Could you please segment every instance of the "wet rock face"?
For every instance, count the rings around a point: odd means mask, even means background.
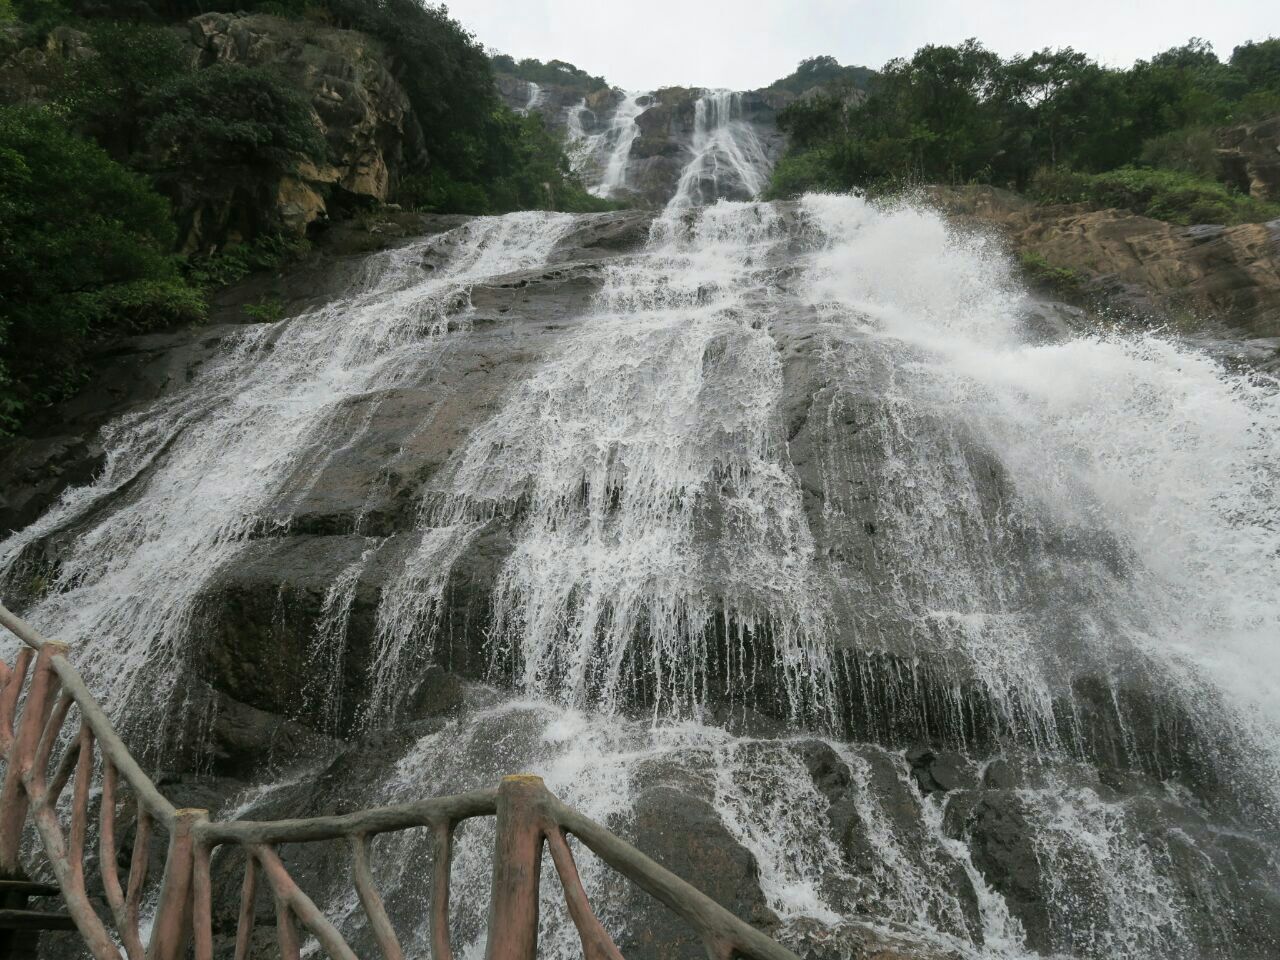
[[[583,91],[574,87],[556,84],[538,84],[536,88],[529,82],[510,74],[496,73],[495,80],[498,92],[504,102],[510,109],[523,113],[531,110],[541,115],[553,127],[563,124],[564,112],[584,99]],[[585,99],[598,104],[601,95],[612,92],[604,90],[588,94]]]
[[[1049,703],[1028,703],[952,651],[984,609],[1010,609],[1026,619],[1039,646],[1071,654],[1100,585],[1123,579],[1130,559],[1121,544],[1085,523],[1068,531],[1007,509],[1018,491],[987,436],[956,419],[949,404],[903,404],[902,390],[920,388],[928,373],[921,350],[892,351],[864,329],[841,333],[787,293],[793,278],[779,262],[767,318],[779,385],[776,415],[779,457],[813,542],[815,576],[844,585],[833,619],[840,720],[789,712],[768,627],[736,633],[723,623],[708,630],[709,647],[738,657],[707,675],[698,737],[650,727],[652,692],[637,687],[620,713],[598,718],[510,699],[511,671],[493,627],[494,591],[532,507],[528,489],[501,489],[484,527],[449,568],[432,634],[413,639],[400,698],[370,723],[384,597],[425,535],[424,496],[483,427],[504,416],[514,389],[564,355],[611,273],[639,260],[650,217],[636,212],[580,217],[544,265],[477,281],[448,308],[448,352],[428,374],[387,382],[352,396],[332,417],[342,456],[302,458],[241,549],[205,584],[192,636],[190,674],[211,708],[201,719],[203,757],[175,756],[173,784],[204,805],[234,809],[245,783],[294,777],[253,806],[253,818],[309,816],[489,785],[505,772],[593,764],[575,805],[610,797],[593,815],[736,913],[813,957],[950,956],[946,944],[915,945],[924,929],[969,945],[1020,942],[1048,956],[1226,956],[1220,944],[1260,957],[1279,941],[1274,854],[1230,779],[1249,759],[1215,753],[1140,664],[1090,661],[1091,671],[1050,671]],[[693,958],[701,948],[681,925],[636,889],[596,872],[587,888],[612,910],[628,958]],[[431,853],[421,837],[380,839],[380,867],[397,929],[419,931]],[[68,414],[54,454],[32,453],[24,470],[59,467],[66,477],[19,479],[4,490],[20,512],[93,468],[91,423]],[[145,393],[118,397],[111,410],[122,414],[182,383],[209,345],[194,330],[153,349]],[[343,852],[298,846],[285,856],[317,899],[342,907]],[[759,370],[733,365],[744,347],[740,332],[711,339],[697,353],[709,385],[761,385]],[[457,936],[482,929],[488,828],[476,825],[458,873],[471,885]],[[217,934],[224,950],[234,924],[240,860],[229,853],[215,858]],[[821,926],[788,923],[777,905],[803,895],[831,906],[843,919]],[[963,502],[957,523],[996,535],[936,540],[937,503]],[[1073,314],[1048,304],[1033,337],[1052,342]],[[323,276],[350,285],[337,253],[308,268],[317,297]],[[696,520],[709,538],[728,514],[713,492]],[[706,587],[729,596],[741,573],[721,559]],[[420,255],[435,270],[458,253],[447,238]],[[547,430],[577,409],[562,402],[537,424]],[[781,229],[799,230],[798,208],[780,206]],[[211,785],[190,776],[200,762],[220,778]],[[903,930],[903,940],[872,932],[871,924]],[[273,911],[264,893],[258,915],[268,927]]]
[[[187,384],[252,321],[244,306],[267,300],[279,301],[287,318],[348,291],[363,266],[364,254],[399,241],[392,237],[372,233],[356,224],[340,224],[325,232],[317,241],[313,256],[283,272],[255,275],[212,296],[209,322],[196,327],[126,338],[105,344],[87,361],[89,376],[86,386],[70,400],[33,417],[23,435],[4,442],[0,468],[0,538],[28,525],[49,507],[66,488],[87,482],[101,469],[103,452],[97,432],[114,418],[143,409]],[[455,217],[392,214],[402,219],[401,230],[430,234],[458,225]]]
[[[771,934],[777,932],[778,920],[769,909],[759,886],[759,869],[754,857],[729,834],[712,805],[668,785],[648,788],[636,798],[629,840],[654,860],[682,878],[699,877],[699,890],[739,917]],[[680,920],[637,889],[625,909],[636,912],[644,921],[630,924],[626,938],[618,944],[624,956],[652,957],[656,960],[696,960],[706,954],[700,939]]]
[[[597,91],[586,97],[550,86],[533,109],[543,115],[549,125],[566,133],[568,151],[582,180],[590,187],[600,188],[621,128],[615,125],[621,110],[632,110],[629,98],[635,97],[634,135],[624,161],[615,159],[626,169],[621,181],[609,187],[611,195],[647,207],[661,207],[671,200],[689,164],[706,148],[707,118],[699,128],[699,101],[713,92],[699,88],[671,87],[637,95],[615,89]],[[747,200],[764,191],[768,171],[783,153],[787,142],[776,123],[777,113],[792,99],[791,95],[755,91],[735,94],[724,108],[740,128],[736,139],[762,173],[754,191],[731,179],[717,181],[710,177],[698,186],[695,202],[713,202],[718,198]],[[518,90],[506,100],[515,107],[521,94]],[[727,166],[726,157],[720,156],[721,166]]]

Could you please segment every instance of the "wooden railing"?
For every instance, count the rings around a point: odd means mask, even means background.
[[[432,829],[435,847],[429,922],[432,960],[452,960],[449,926],[450,870],[455,830],[467,818],[497,817],[486,960],[533,960],[537,951],[539,888],[544,844],[549,850],[587,960],[621,960],[621,954],[591,909],[567,839],[570,835],[686,921],[700,937],[711,960],[797,960],[796,956],[601,826],[558,801],[535,775],[508,776],[496,788],[326,817],[262,822],[210,820],[206,810],[174,808],[139,767],[66,657],[67,646],[47,639],[0,605],[0,623],[23,642],[12,667],[0,659],[0,757],[6,764],[0,795],[0,878],[21,878],[20,850],[26,822],[32,822],[79,935],[97,960],[183,960],[193,945],[196,960],[211,960],[213,953],[211,854],[220,845],[237,845],[246,855],[234,960],[248,960],[255,919],[255,899],[260,875],[274,898],[276,935],[283,960],[300,957],[299,923],[333,960],[355,960],[356,955],[336,927],[294,881],[276,849],[282,843],[341,841],[350,846],[351,878],[378,950],[385,960],[404,960],[404,953],[372,879],[371,840],[380,833],[423,827]],[[90,794],[97,775],[99,786],[98,866],[114,934],[100,916],[87,892],[85,870]],[[140,914],[150,848],[156,828],[167,834],[167,854],[146,945],[142,939]],[[121,784],[127,785],[137,815],[130,867],[123,883],[118,873],[115,836]],[[58,801],[70,784],[69,825],[64,829]],[[69,737],[61,736],[73,710],[78,712],[79,730]],[[65,744],[55,764],[52,755],[60,741]]]

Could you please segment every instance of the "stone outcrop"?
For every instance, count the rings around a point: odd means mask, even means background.
[[[637,102],[643,108],[636,118],[638,133],[630,148],[625,188],[616,197],[643,206],[660,207],[670,199],[687,163],[692,158],[697,100],[706,92],[698,87],[667,87],[641,95]],[[539,87],[533,111],[541,114],[548,125],[571,138],[577,126],[586,138],[606,136],[605,151],[610,144],[607,138],[620,105],[629,95],[619,88],[603,88],[584,95],[578,88],[549,85]],[[786,148],[786,138],[777,128],[776,115],[797,97],[793,93],[759,90],[735,94],[734,118],[745,122],[757,139],[769,164],[776,163]],[[510,75],[498,75],[497,84],[506,105],[523,112],[532,101],[532,87],[527,82]],[[600,156],[582,156],[581,144],[568,143],[568,151],[581,177],[589,186],[598,181],[602,172]],[[732,199],[748,199],[746,192]]]
[[[550,126],[562,124],[565,111],[583,100],[584,94],[581,89],[573,86],[557,84],[537,84],[535,98],[535,85],[519,77],[505,73],[495,73],[495,83],[500,97],[509,109],[525,114],[533,101],[533,111],[543,116]],[[599,102],[601,93],[611,93],[606,89],[585,95],[589,107],[592,102]]]
[[[1218,132],[1220,148],[1218,154],[1223,178],[1242,192],[1260,200],[1280,200],[1280,113],[1264,120],[1229,127]]]
[[[264,233],[281,232],[298,236],[332,216],[383,203],[391,199],[406,163],[422,159],[423,137],[404,90],[390,72],[388,56],[377,41],[360,32],[262,14],[207,13],[173,28],[187,45],[196,69],[222,62],[269,68],[281,75],[309,101],[316,126],[323,132],[328,155],[301,159],[293,173],[278,178],[245,168],[220,187],[190,177],[161,184],[174,204],[182,252],[205,252]],[[89,34],[59,25],[37,45],[26,27],[0,27],[0,103],[45,103],[53,96],[53,86],[71,62],[96,56]]]
[[[1116,209],[1100,209],[1088,204],[1042,206],[1010,192],[991,187],[931,188],[929,197],[960,219],[1001,232],[1017,253],[1041,256],[1051,267],[1071,271],[1084,300],[1105,306],[1115,316],[1129,315],[1158,322],[1169,322],[1188,332],[1230,334],[1255,338],[1280,338],[1280,221],[1232,226],[1212,225],[1181,226]]]
[[[53,86],[61,77],[66,65],[94,55],[88,34],[63,24],[51,29],[41,43],[31,43],[34,38],[27,26],[14,25],[0,25],[0,104],[43,103],[51,99]]]
[[[264,187],[263,210],[276,227],[299,236],[328,216],[331,208],[348,209],[354,205],[386,202],[391,196],[403,164],[422,149],[421,135],[406,95],[389,70],[386,55],[379,43],[363,33],[260,14],[207,13],[189,21],[188,38],[197,68],[223,62],[273,68],[289,80],[309,99],[317,126],[323,131],[329,156],[304,160],[294,173]],[[196,251],[233,238],[235,227],[228,198],[195,196],[183,211],[186,234],[183,247]]]

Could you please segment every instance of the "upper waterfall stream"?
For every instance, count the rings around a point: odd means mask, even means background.
[[[347,293],[281,323],[246,326],[208,367],[154,405],[108,426],[102,473],[0,546],[4,593],[27,596],[26,617],[74,647],[77,664],[132,742],[167,763],[163,731],[209,724],[208,705],[260,687],[225,664],[251,651],[247,673],[285,670],[294,718],[347,740],[311,772],[225,803],[254,820],[462,791],[524,769],[542,774],[560,798],[675,859],[714,867],[694,879],[798,949],[849,949],[864,932],[961,957],[1262,957],[1279,948],[1280,672],[1280,390],[1275,380],[1232,369],[1166,332],[1048,330],[1027,322],[1034,304],[995,242],[955,231],[931,209],[816,195],[791,204],[713,199],[760,192],[768,162],[730,94],[703,94],[690,156],[670,205],[633,249],[596,242],[622,215],[517,214],[478,219],[369,257]],[[377,840],[377,877],[412,955],[425,955],[428,839],[409,832]],[[482,956],[491,826],[467,826],[454,864],[456,937],[463,957]],[[583,880],[625,953],[651,936],[639,896],[584,852]],[[643,95],[627,95],[606,134],[578,134],[607,195],[626,185]],[[336,893],[337,851],[309,864],[310,892],[360,944],[358,905]],[[548,882],[542,918],[544,948],[561,960],[579,955],[574,933]],[[313,518],[311,503],[332,486],[348,506]],[[438,711],[429,700],[446,673],[462,692]],[[290,581],[285,550],[296,548],[311,566]]]

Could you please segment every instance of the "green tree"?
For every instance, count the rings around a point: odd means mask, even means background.
[[[301,156],[321,161],[328,151],[307,99],[269,69],[220,63],[194,73],[178,76],[152,92],[141,105],[142,125],[147,146],[162,168],[213,179],[239,176],[238,167],[273,173],[290,171]]]
[[[834,56],[824,55],[803,59],[793,73],[774,82],[768,89],[800,94],[816,89],[829,94],[837,92],[848,92],[854,89],[865,90],[874,76],[874,71],[861,66],[842,66]]]
[[[872,187],[901,182],[984,182],[1026,190],[1037,169],[1101,173],[1142,163],[1209,181],[1196,197],[1215,197],[1216,150],[1211,129],[1228,121],[1258,117],[1280,109],[1280,40],[1239,46],[1225,65],[1205,40],[1194,38],[1124,70],[1104,68],[1073,49],[1048,50],[1004,60],[972,40],[956,46],[925,46],[911,58],[892,61],[872,80],[868,97],[862,106],[834,97],[811,98],[792,104],[780,115],[780,124],[791,136],[788,154],[778,166],[771,193],[779,195],[814,187]],[[1150,209],[1226,209],[1192,197],[1181,179],[1176,190],[1161,180],[1161,196],[1180,198]],[[834,68],[832,58],[816,58],[801,67],[815,76]]]
[[[533,58],[525,58],[519,61],[506,54],[493,54],[490,59],[494,71],[512,75],[529,82],[566,87],[585,95],[609,86],[603,77],[592,75],[572,64],[561,60],[552,60],[545,63]]]
[[[151,25],[106,21],[92,24],[89,31],[94,55],[72,62],[59,92],[59,99],[78,128],[92,136],[116,159],[127,160],[142,146],[142,107],[147,98],[160,87],[189,72],[189,56],[174,30]]]
[[[1252,41],[1234,48],[1229,65],[1240,75],[1243,85],[1247,91],[1280,91],[1280,38],[1269,38],[1263,41]]]
[[[0,342],[3,346],[0,409],[6,429],[14,428],[24,411],[62,395],[75,381],[84,347],[94,337],[117,331],[134,331],[203,315],[200,294],[186,285],[170,252],[175,237],[167,203],[142,178],[115,162],[97,145],[76,135],[48,108],[0,107]]]

